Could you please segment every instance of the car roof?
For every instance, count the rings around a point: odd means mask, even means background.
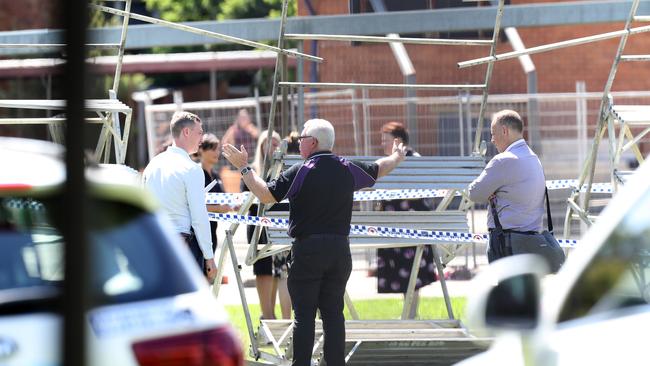
[[[30,196],[34,197],[61,192],[66,178],[66,167],[63,161],[65,149],[60,145],[47,141],[17,138],[0,137],[0,168],[4,172],[0,177],[0,196]],[[140,187],[140,176],[137,171],[125,165],[111,164],[94,164],[87,167],[85,174],[88,184],[88,191],[93,197],[113,200],[129,204],[151,212],[157,210],[157,205],[152,197]]]
[[[0,167],[3,173],[0,177],[0,190],[5,192],[22,191],[28,191],[35,193],[45,190],[50,191],[62,185],[65,181],[65,166],[62,161],[64,150],[60,145],[45,141],[14,138],[0,137]]]

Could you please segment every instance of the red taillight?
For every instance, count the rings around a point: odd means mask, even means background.
[[[243,358],[241,346],[238,339],[230,327],[225,326],[220,328],[139,342],[133,344],[133,351],[140,366],[242,366]]]
[[[27,184],[17,183],[0,183],[0,190],[15,191],[23,191],[27,190],[32,189],[32,186]]]

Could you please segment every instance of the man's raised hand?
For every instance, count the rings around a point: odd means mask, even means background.
[[[222,149],[222,153],[225,158],[234,166],[239,170],[246,166],[248,163],[248,154],[244,146],[241,144],[241,151],[237,149],[237,148],[230,144],[225,144]]]
[[[399,161],[403,161],[405,159],[406,153],[406,147],[403,143],[399,142],[398,143],[399,139],[395,138],[397,139],[394,139],[392,151],[393,154],[397,154]]]

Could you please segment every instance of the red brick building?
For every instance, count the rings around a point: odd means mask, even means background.
[[[608,40],[540,53],[531,56],[537,70],[538,92],[574,92],[576,81],[585,81],[587,91],[602,91],[608,75],[620,38]],[[404,83],[398,65],[387,44],[365,43],[352,46],[350,42],[318,41],[318,54],[327,61],[318,66],[320,82]],[[405,45],[416,71],[417,83],[428,84],[483,84],[485,75],[486,65],[457,69],[456,62],[483,57],[489,55],[489,48],[480,46],[449,46]],[[560,41],[623,29],[624,23],[517,28],[526,48]],[[490,88],[490,94],[526,93],[526,77],[517,59],[496,62]],[[647,90],[649,86],[650,68],[643,62],[632,62],[620,65],[613,88],[614,91]],[[337,0],[319,1],[311,0],[316,15],[350,14],[350,0]],[[644,34],[630,35],[624,54],[645,54],[650,48],[650,37]],[[503,35],[498,45],[497,53],[509,52],[513,49]],[[299,16],[310,16],[304,1],[298,1]],[[512,0],[511,4],[536,3],[541,1]],[[306,66],[304,80],[308,80],[312,65]],[[310,48],[311,42],[304,42],[305,52],[314,53]],[[423,1],[433,8],[437,0]],[[361,0],[362,7],[371,9],[365,0]],[[439,38],[437,33],[425,35],[431,38]],[[468,2],[466,6],[477,6],[472,2]]]

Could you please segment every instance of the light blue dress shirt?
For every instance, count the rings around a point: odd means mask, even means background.
[[[542,227],[544,211],[545,183],[544,173],[540,160],[522,138],[511,144],[505,151],[493,157],[479,176],[469,186],[468,190],[470,199],[477,203],[485,203],[492,194],[496,194],[495,204],[502,228],[520,231],[542,231]],[[488,228],[495,228],[491,210],[488,208]]]

